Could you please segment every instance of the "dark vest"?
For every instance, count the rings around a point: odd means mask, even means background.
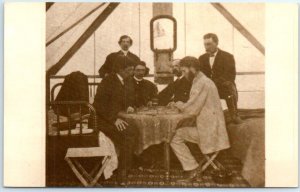
[[[219,50],[215,58],[212,68],[210,67],[209,58],[209,54],[207,53],[204,54],[199,57],[200,66],[201,70],[206,76],[214,81],[218,88],[222,84],[226,81],[230,81],[230,82],[234,83],[236,75],[235,62],[233,55],[227,52],[223,51],[219,49]]]
[[[158,92],[157,88],[155,84],[148,80],[144,79],[142,81],[138,81],[133,78],[131,78],[128,80],[132,87],[132,93],[128,93],[131,94],[133,97],[133,106],[137,107],[146,106],[148,102],[152,100],[153,98],[157,97],[157,92]]]
[[[158,96],[160,106],[161,105],[166,105],[170,102],[172,101],[176,102],[178,101],[187,102],[189,98],[190,91],[192,84],[191,82],[184,77],[183,78],[175,80],[175,81],[171,83],[164,89],[160,92]]]

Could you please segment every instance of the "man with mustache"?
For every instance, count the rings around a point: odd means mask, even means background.
[[[121,36],[118,42],[119,46],[120,46],[121,50],[117,52],[114,52],[108,55],[105,61],[105,62],[98,71],[101,78],[103,78],[112,72],[113,64],[115,60],[118,56],[124,56],[126,57],[134,63],[139,63],[140,61],[139,57],[129,51],[129,50],[133,43],[133,41],[130,36],[124,35],[122,36]]]
[[[128,79],[129,87],[131,94],[134,98],[132,99],[133,101],[133,106],[137,108],[144,106],[146,106],[151,105],[152,99],[156,98],[158,90],[157,89],[156,85],[150,81],[144,78],[148,73],[149,72],[149,68],[147,67],[145,62],[141,61],[134,67],[134,75]]]
[[[202,165],[198,163],[187,146],[186,142],[196,143],[203,154],[211,154],[226,149],[230,147],[229,140],[225,124],[224,116],[220,100],[217,89],[214,83],[201,72],[199,62],[195,57],[187,56],[181,60],[180,65],[186,69],[184,73],[192,73],[194,77],[190,93],[190,97],[186,103],[178,101],[171,106],[178,108],[183,113],[188,114],[193,116],[195,120],[195,124],[182,124],[179,129],[175,130],[177,131],[170,144],[174,152],[181,164],[185,172],[183,179],[179,179],[178,182],[190,182],[198,178]]]
[[[176,79],[175,81],[171,83],[164,89],[158,94],[159,105],[166,105],[170,103],[171,102],[175,102],[179,101],[186,102],[189,98],[189,94],[191,87],[191,79],[183,75],[179,65],[180,61],[179,58],[178,60],[174,60],[172,63],[173,73]]]
[[[208,78],[212,79],[216,86],[218,90],[219,95],[221,99],[225,99],[231,118],[234,123],[238,124],[243,123],[238,114],[237,108],[238,94],[235,82],[236,72],[234,56],[233,55],[218,48],[218,39],[217,34],[209,33],[203,36],[204,41],[204,45],[206,53],[200,56],[199,59],[201,70]]]

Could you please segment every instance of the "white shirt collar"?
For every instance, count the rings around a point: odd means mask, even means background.
[[[215,52],[213,57],[217,57],[216,56],[219,50],[218,48],[216,52]]]
[[[117,73],[116,74],[122,85],[124,85],[124,81],[122,77]]]
[[[212,55],[214,56],[209,56],[209,62],[211,69],[213,67],[216,56],[218,52],[218,48],[217,51]]]
[[[184,76],[184,75],[179,76],[181,77],[177,77],[178,80],[182,79]]]
[[[121,50],[124,54],[126,57],[129,51],[128,50],[126,51],[121,49]]]
[[[144,79],[139,79],[134,76],[133,77],[136,81],[140,82]]]

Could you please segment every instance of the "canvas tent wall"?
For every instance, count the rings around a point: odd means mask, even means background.
[[[135,53],[148,64],[151,74],[154,68],[153,62],[154,55],[150,48],[150,23],[153,13],[153,8],[152,3],[120,3],[112,13],[107,18],[103,23],[59,71],[56,75],[65,75],[78,70],[88,75],[95,75],[109,53],[120,50],[117,43],[121,35],[126,34],[132,37],[134,42],[131,51]],[[220,41],[220,48],[234,54],[236,62],[236,68],[238,72],[264,72],[264,55],[250,42],[210,3],[173,3],[173,15],[177,22],[177,49],[174,53],[174,58],[180,58],[189,55],[197,57],[204,52],[203,41],[203,34],[211,32],[218,34]],[[48,42],[95,8],[101,5],[101,3],[54,3],[47,12],[47,28],[46,41]],[[222,3],[225,9],[229,12],[262,44],[264,44],[264,30],[265,26],[264,19],[264,4],[260,3],[244,4]],[[46,62],[47,70],[57,63],[68,50],[85,31],[95,18],[105,10],[109,3],[106,3],[91,14],[59,38],[46,47],[47,57]],[[240,107],[251,108],[264,107],[264,74],[258,74],[256,75],[241,75],[237,76],[237,84],[240,95]],[[52,81],[52,86],[56,81]]]

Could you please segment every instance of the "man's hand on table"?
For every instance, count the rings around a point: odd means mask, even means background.
[[[174,108],[175,106],[175,102],[171,101],[173,102],[168,103],[167,107],[169,107]]]
[[[135,112],[135,109],[133,107],[129,106],[126,111],[127,113],[131,113]]]
[[[153,102],[152,101],[148,101],[147,106],[148,107],[152,107],[153,106]]]
[[[184,103],[180,101],[177,101],[174,105],[174,107],[179,108],[177,109],[182,110],[182,105],[183,107]]]
[[[123,120],[118,118],[115,122],[116,123],[114,123],[118,130],[118,131],[122,131],[125,130],[128,125],[128,123],[127,122]]]

